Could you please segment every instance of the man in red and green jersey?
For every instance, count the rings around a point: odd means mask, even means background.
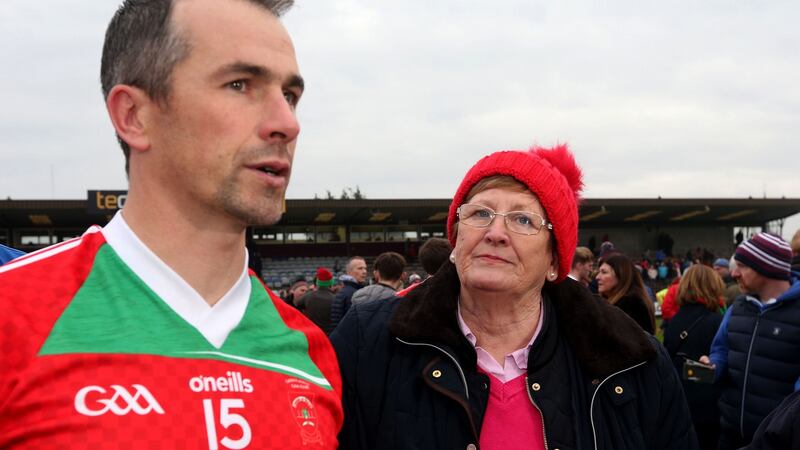
[[[336,358],[324,334],[298,312],[283,303],[246,269],[245,226],[275,223],[280,217],[299,130],[294,110],[303,90],[292,43],[278,17],[291,6],[291,0],[127,0],[115,15],[106,34],[101,73],[107,109],[124,152],[130,183],[126,204],[105,228],[91,227],[82,237],[25,256],[0,268],[0,310],[0,448],[186,448],[233,449],[256,448],[335,448],[342,420],[341,385]]]

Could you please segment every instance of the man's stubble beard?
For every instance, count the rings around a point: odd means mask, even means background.
[[[241,221],[246,225],[253,226],[264,226],[276,224],[280,219],[282,214],[282,209],[285,192],[270,191],[263,197],[254,202],[243,201],[242,195],[236,193],[236,188],[230,189],[228,184],[219,191],[220,201],[225,212]]]
[[[264,189],[264,195],[250,199],[250,194],[244,190],[243,182],[238,180],[239,172],[234,172],[227,176],[217,192],[217,202],[227,214],[242,221],[247,226],[266,226],[275,224],[281,219],[286,191],[291,173],[287,177],[286,187],[280,190]],[[278,148],[272,147],[269,152],[278,152],[283,155],[289,153],[285,145]],[[248,155],[263,153],[259,150],[246,151],[241,159],[248,160]],[[240,168],[244,166],[238,160],[234,167]],[[250,156],[249,160],[256,159]],[[236,169],[240,170],[250,170],[248,169]]]

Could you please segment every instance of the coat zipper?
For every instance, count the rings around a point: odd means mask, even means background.
[[[538,406],[531,394],[530,389],[529,378],[527,374],[525,378],[526,387],[526,391],[528,394],[529,399],[533,405],[538,411],[540,415],[542,423],[543,438],[544,442],[544,446],[545,450],[548,450],[547,434],[546,432],[544,418],[542,410]]]
[[[595,450],[599,449],[598,448],[597,442],[596,431],[593,415],[593,408],[596,396],[597,393],[604,383],[613,377],[624,372],[634,369],[645,364],[646,361],[635,365],[619,371],[610,375],[601,381],[597,386],[592,396],[590,407],[590,420],[592,429],[594,446]]]
[[[744,436],[744,420],[745,402],[750,361],[752,353],[752,349],[758,328],[761,316],[761,311],[756,318],[756,322],[753,331],[751,335],[751,341],[749,346],[748,351],[745,370],[744,374],[744,378],[742,388],[742,396],[740,412],[740,430],[741,436]]]
[[[426,343],[414,343],[405,341],[397,337],[396,339],[400,342],[412,346],[424,346],[431,347],[436,349],[450,358],[458,369],[461,378],[464,386],[466,399],[469,400],[469,396],[468,387],[464,373],[460,365],[456,359],[449,353],[443,349],[435,345]]]

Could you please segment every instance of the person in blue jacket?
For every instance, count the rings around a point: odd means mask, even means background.
[[[761,421],[791,393],[800,389],[800,285],[797,274],[791,271],[792,252],[788,244],[778,236],[767,233],[759,233],[738,247],[735,254],[736,268],[732,274],[743,288],[744,294],[736,299],[725,315],[712,343],[710,357],[702,356],[701,362],[711,363],[715,368],[715,381],[721,384],[723,390],[719,403],[721,418],[720,450],[737,449],[750,443]]]
[[[19,250],[0,244],[0,266],[16,258],[25,254],[25,253]]]

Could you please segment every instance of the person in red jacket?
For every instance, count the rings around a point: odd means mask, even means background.
[[[681,276],[677,276],[672,282],[668,288],[661,307],[662,319],[665,327],[668,323],[675,315],[678,312],[679,306],[677,302],[677,295],[679,284],[681,280]]]

